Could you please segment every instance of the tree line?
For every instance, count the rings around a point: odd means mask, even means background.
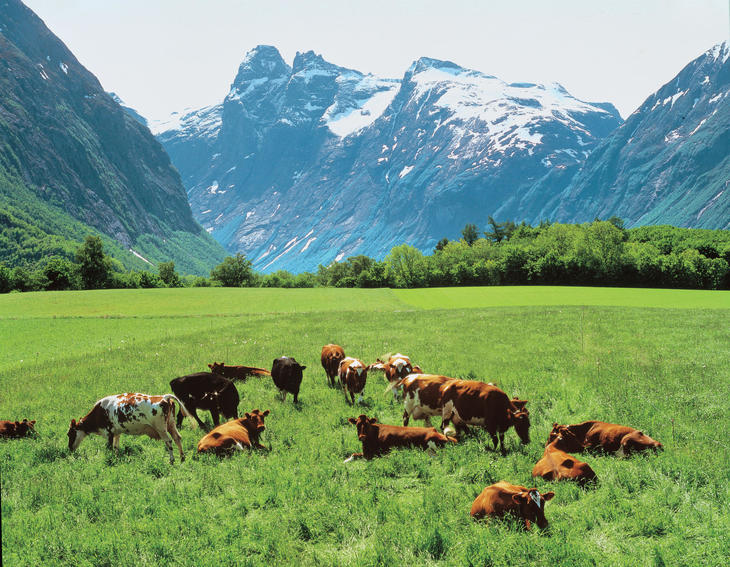
[[[57,255],[33,266],[6,267],[0,264],[0,292],[79,289],[225,286],[230,287],[393,287],[400,288],[485,285],[580,285],[712,289],[730,289],[730,231],[680,228],[666,225],[627,229],[619,218],[580,224],[542,223],[536,226],[508,221],[500,223],[489,217],[483,232],[474,224],[466,224],[459,240],[440,239],[431,254],[425,254],[407,243],[394,247],[382,261],[360,255],[319,267],[316,271],[293,274],[283,270],[268,274],[257,273],[243,254],[227,257],[211,271],[210,277],[179,275],[172,261],[158,264],[157,271],[125,271],[119,262],[104,253],[102,241],[98,236],[88,236],[76,253],[75,262]]]

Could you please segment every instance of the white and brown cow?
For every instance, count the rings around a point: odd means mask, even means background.
[[[445,384],[456,379],[441,375],[412,373],[396,383],[394,388],[402,386],[404,403],[403,425],[407,426],[410,418],[424,421],[430,426],[430,418],[434,416],[441,416],[443,407],[441,390]]]
[[[355,358],[347,357],[340,362],[338,370],[339,379],[342,386],[346,401],[354,406],[355,400],[355,394],[359,394],[358,401],[360,404],[363,400],[362,393],[366,384],[367,372],[367,368],[363,362]],[[348,392],[350,398],[348,400]]]
[[[397,383],[410,374],[414,372],[414,368],[409,357],[400,353],[388,357],[387,361],[383,361],[379,359],[374,363],[368,366],[368,370],[382,371],[390,385],[388,389],[392,390],[395,400],[398,401],[398,393],[399,387]]]
[[[194,427],[198,427],[180,400],[172,394],[154,396],[138,393],[125,393],[108,396],[97,401],[91,411],[77,422],[72,418],[68,434],[70,451],[75,451],[87,435],[94,434],[106,436],[109,448],[118,449],[120,435],[124,433],[134,435],[146,435],[153,439],[162,439],[169,454],[171,465],[174,461],[172,446],[173,439],[180,451],[180,459],[184,462],[184,455],[181,444],[181,438],[175,424],[174,402],[179,403],[181,412],[188,417]]]

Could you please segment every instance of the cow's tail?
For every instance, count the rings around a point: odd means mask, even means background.
[[[166,394],[162,397],[166,400],[172,400],[178,403],[180,407],[180,411],[182,412],[185,417],[187,417],[193,428],[193,429],[197,429],[198,425],[190,412],[186,408],[183,403],[178,397],[173,394]]]

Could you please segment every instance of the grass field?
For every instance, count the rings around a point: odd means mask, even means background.
[[[726,292],[514,287],[435,290],[337,290],[194,289],[43,293],[0,295],[0,419],[37,418],[38,438],[0,442],[3,564],[8,565],[548,565],[726,565],[730,557],[730,435],[730,295]],[[368,379],[363,407],[350,408],[340,391],[329,389],[318,359],[322,344],[340,343],[348,353],[369,362],[390,351],[402,351],[427,371],[494,381],[509,394],[529,399],[532,444],[522,447],[513,431],[507,432],[507,457],[485,449],[488,436],[479,431],[434,456],[415,450],[401,450],[371,462],[341,462],[360,447],[348,418],[364,412],[386,423],[399,423],[403,408],[384,395],[385,381],[379,373]],[[279,402],[271,380],[252,379],[238,387],[242,400],[238,410],[271,409],[263,442],[273,450],[221,460],[194,455],[201,432],[184,423],[181,433],[188,461],[169,466],[163,444],[144,437],[122,437],[119,455],[108,452],[102,437],[92,436],[70,455],[65,435],[70,419],[82,417],[102,396],[127,391],[166,393],[173,377],[204,369],[213,360],[267,367],[284,353],[307,365],[299,405]],[[593,490],[529,478],[552,422],[573,423],[593,418],[635,426],[666,445],[663,453],[628,458],[584,455],[601,479]],[[557,492],[547,507],[550,533],[520,531],[508,522],[473,523],[468,514],[472,499],[487,485],[501,479]]]

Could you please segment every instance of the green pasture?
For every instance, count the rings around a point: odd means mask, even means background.
[[[730,435],[730,308],[727,292],[516,287],[418,290],[262,289],[198,289],[39,293],[0,295],[0,419],[38,419],[36,439],[0,441],[3,564],[7,565],[554,565],[667,566],[726,565],[730,557]],[[509,394],[529,399],[532,443],[522,447],[513,431],[507,432],[507,456],[486,449],[489,437],[479,430],[433,456],[417,450],[400,450],[370,462],[341,462],[360,447],[348,418],[364,412],[386,423],[401,423],[402,405],[393,404],[380,373],[369,376],[363,406],[349,407],[341,391],[329,389],[318,359],[322,344],[339,342],[349,354],[370,362],[388,352],[403,351],[427,371],[494,381]],[[66,433],[70,419],[82,417],[100,397],[125,391],[165,394],[173,377],[204,369],[213,360],[267,367],[284,353],[306,365],[299,405],[279,401],[270,379],[254,379],[237,384],[242,400],[238,410],[271,409],[263,442],[271,452],[240,454],[225,460],[194,454],[202,432],[185,423],[181,431],[187,461],[169,466],[163,443],[140,437],[122,437],[119,455],[109,452],[102,437],[87,438],[75,454],[68,453]],[[601,481],[594,489],[582,490],[569,483],[550,483],[529,477],[553,422],[573,423],[593,418],[635,426],[666,445],[664,453],[623,458],[584,454]],[[473,523],[468,514],[472,500],[487,485],[500,479],[557,492],[547,507],[548,533],[521,531],[509,522]]]

